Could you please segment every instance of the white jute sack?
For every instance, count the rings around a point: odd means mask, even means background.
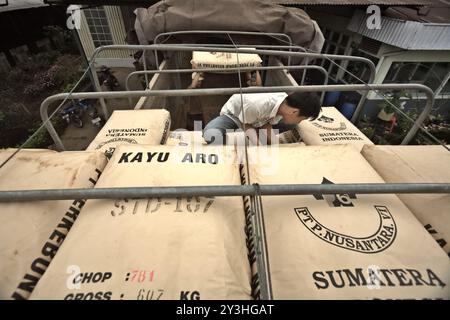
[[[206,143],[202,135],[202,131],[191,131],[181,130],[177,130],[175,131],[171,131],[166,141],[165,145],[172,146],[181,146],[202,145],[206,145]]]
[[[0,299],[27,299],[61,245],[84,204],[84,200],[60,200],[56,201],[44,201],[0,203]],[[0,189],[4,191],[17,190],[74,188],[91,188],[95,183],[106,162],[104,154],[97,152],[64,152],[58,153],[54,151],[33,149],[35,150],[22,150],[13,157],[0,171]],[[16,150],[9,149],[0,151],[0,163],[5,160]]]
[[[170,125],[170,114],[167,110],[161,109],[150,109],[146,110],[115,110],[106,123],[86,150],[99,150],[104,152],[110,156],[118,145],[123,144],[136,144],[159,145],[165,143],[169,133]]]
[[[393,183],[450,183],[450,153],[441,146],[434,146],[366,146],[362,149],[361,153],[386,182]],[[423,225],[450,257],[450,194],[399,194],[398,196]]]
[[[171,198],[100,200],[88,200],[82,214],[44,277],[33,292],[32,299],[237,299],[250,299],[250,270],[245,237],[245,221],[242,197],[206,197],[184,198]],[[121,145],[117,148],[96,187],[101,187],[220,185],[240,185],[239,170],[235,151],[229,148],[150,146]],[[69,276],[66,268],[74,264],[80,270]]]
[[[450,260],[403,203],[394,195],[339,194],[335,195],[310,195],[282,196],[262,196],[264,224],[273,297],[277,299],[394,299],[450,298]],[[262,184],[318,184],[341,183],[380,183],[384,182],[353,146],[308,146],[278,149],[278,170],[269,174],[262,174],[258,162],[253,160],[250,170],[251,182]],[[256,158],[258,148],[250,148],[249,158]]]
[[[257,67],[261,66],[262,60],[257,54],[240,53],[237,60],[237,53],[213,52],[204,52],[194,51],[192,57],[191,63],[194,69],[211,68],[217,68],[224,69],[225,72],[227,68],[246,67]],[[253,48],[246,48],[249,49],[255,49]],[[239,60],[239,66],[238,63],[238,58]]]
[[[302,139],[307,145],[326,145],[347,144],[351,144],[360,150],[366,144],[373,145],[373,142],[369,139],[334,107],[322,107],[322,112],[318,119],[311,121],[306,120],[299,123],[299,132]]]

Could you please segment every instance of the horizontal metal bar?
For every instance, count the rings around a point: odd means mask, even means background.
[[[307,69],[314,69],[327,71],[323,67],[314,65],[300,65],[298,66],[272,66],[262,67],[264,66],[258,67],[244,67],[216,68],[209,68],[187,69],[171,69],[157,70],[137,71],[131,72],[129,76],[132,75],[143,74],[148,73],[146,74],[161,73],[178,73],[201,72],[213,72],[222,71],[220,72],[229,71],[243,71],[266,70],[284,70]]]
[[[180,31],[174,31],[162,33],[158,34],[154,39],[153,44],[158,44],[160,37],[184,34],[205,34],[212,35],[210,34],[243,35],[266,36],[271,38],[275,38],[277,41],[281,41],[277,37],[285,38],[291,47],[292,45],[292,38],[288,35],[284,33],[276,33],[248,31],[219,30],[184,30]],[[155,50],[155,57],[157,70],[159,67],[157,53]],[[288,60],[288,65],[290,65],[291,58],[289,55]],[[303,48],[304,52],[306,50]]]
[[[292,52],[291,48],[299,48],[304,49],[303,47],[295,46],[277,46],[278,50],[284,47],[289,49],[289,51],[266,50],[256,49],[234,48],[214,47],[184,46],[186,45],[155,45],[115,45],[101,46],[95,49],[91,57],[91,61],[96,59],[96,58],[101,51],[108,50],[143,50],[144,54],[146,50],[155,50],[155,59],[157,59],[157,50],[168,51],[203,51],[208,52],[212,51],[223,52],[253,53],[278,56],[287,56],[289,59],[289,64],[292,56],[303,57],[307,57],[332,60],[343,60],[360,62],[364,63],[369,67],[370,73],[368,83],[372,83],[374,80],[376,72],[375,64],[369,59],[363,57],[343,55],[326,54],[310,52]],[[351,120],[354,124],[356,122],[369,92],[365,92],[362,96]],[[157,62],[157,70],[159,66]],[[100,91],[97,87],[96,91]],[[104,101],[102,98],[100,102]]]
[[[375,66],[372,61],[364,57],[343,55],[326,54],[309,52],[299,52],[255,49],[237,48],[211,47],[188,46],[180,45],[155,45],[112,45],[102,46],[95,49],[91,58],[92,59],[96,57],[101,51],[108,50],[149,50],[172,51],[189,51],[187,52],[198,51],[209,52],[213,51],[220,52],[260,54],[267,55],[293,57],[328,58],[334,60],[342,60],[357,61],[366,63],[371,71],[371,76],[368,83],[372,82],[375,75]]]
[[[239,71],[272,70],[302,70],[306,69],[319,70],[324,76],[324,85],[328,84],[328,73],[323,67],[314,65],[302,65],[298,66],[278,66],[256,67],[245,67],[239,68],[235,67],[231,68],[213,68],[191,69],[171,69],[159,70],[135,71],[128,74],[125,81],[125,87],[127,91],[130,91],[129,85],[129,81],[132,76],[144,74],[143,75],[160,73],[165,74],[170,74],[198,72],[233,71]],[[324,92],[322,92],[321,97],[321,103],[323,102]]]
[[[274,37],[282,37],[286,39],[292,45],[292,38],[288,35],[284,33],[275,33],[247,31],[222,30],[184,30],[182,31],[176,31],[161,33],[157,35],[154,39],[154,43],[156,44],[159,42],[159,38],[164,36],[168,36],[184,34],[224,34],[245,35],[265,36]],[[278,40],[280,39],[275,39]]]
[[[157,58],[156,51],[160,50],[173,51],[203,51],[208,52],[213,51],[224,52],[253,53],[280,56],[287,56],[290,60],[291,56],[318,58],[322,59],[325,58],[331,60],[345,60],[365,63],[369,68],[370,74],[368,83],[372,83],[375,77],[376,71],[375,64],[369,59],[363,57],[343,55],[337,55],[307,52],[292,52],[291,48],[304,49],[303,47],[295,46],[275,46],[279,49],[284,48],[290,50],[288,51],[267,50],[255,49],[235,48],[213,47],[185,46],[187,45],[158,45],[154,44],[152,45],[113,45],[103,46],[96,48],[92,55],[91,59],[95,59],[100,52],[104,50],[126,50],[130,49],[139,50],[155,50],[155,57]],[[362,96],[358,105],[354,113],[358,115],[362,107],[369,92],[365,92]],[[352,122],[355,122],[356,117],[352,117]],[[159,69],[158,63],[156,69]]]
[[[293,46],[277,46],[278,49],[283,48],[289,49],[289,51],[268,50],[237,48],[211,47],[188,46],[182,45],[159,45],[155,44],[151,45],[115,45],[101,46],[95,49],[90,60],[95,60],[99,53],[104,50],[144,50],[155,50],[155,57],[157,60],[157,55],[156,51],[160,50],[173,51],[197,51],[212,52],[210,51],[224,52],[253,53],[278,56],[286,56],[290,59],[288,65],[290,65],[290,60],[292,56],[297,57],[305,57],[334,60],[345,60],[365,63],[369,67],[370,73],[368,83],[372,83],[374,80],[376,72],[375,64],[369,59],[363,57],[343,55],[326,54],[310,52],[292,52],[291,48],[299,48],[304,49],[303,47]],[[356,122],[358,116],[365,102],[368,92],[366,92],[362,95],[358,105],[352,118],[352,122]],[[160,69],[158,63],[156,69]],[[418,128],[414,128],[414,130],[418,130]],[[105,100],[102,99],[101,102]]]
[[[58,150],[65,150],[63,144],[48,117],[48,107],[52,102],[66,98],[71,99],[120,98],[136,98],[152,96],[195,96],[218,95],[228,95],[239,93],[290,92],[310,92],[333,91],[355,91],[359,90],[363,91],[374,90],[416,90],[424,92],[427,97],[427,103],[418,120],[423,121],[432,109],[434,98],[433,92],[429,87],[419,84],[351,84],[349,85],[326,85],[292,86],[260,87],[236,88],[219,88],[197,89],[169,90],[152,90],[130,91],[89,92],[65,93],[57,94],[46,98],[42,103],[40,109],[41,118],[55,143]],[[411,129],[407,136],[401,144],[405,144],[410,141],[419,128],[419,124],[416,123]]]
[[[247,93],[282,92],[309,92],[332,91],[354,91],[359,90],[363,91],[368,90],[418,90],[431,95],[434,93],[430,88],[420,84],[399,84],[360,84],[338,85],[320,85],[298,86],[275,86],[267,87],[227,88],[188,89],[174,90],[151,90],[129,91],[90,92],[77,92],[70,95],[67,93],[60,93],[46,98],[41,105],[41,108],[50,102],[63,99],[67,97],[70,99],[91,99],[103,97],[106,98],[123,98],[132,97],[155,96],[196,96],[225,95],[238,93],[242,92]]]
[[[276,45],[254,44],[240,44],[234,45],[230,44],[202,43],[177,43],[172,45],[188,46],[194,47],[192,46],[205,47],[216,47],[237,48],[257,48],[278,49],[295,49],[300,50],[304,52],[308,51],[303,47],[295,45]]]
[[[129,198],[170,197],[205,196],[215,196],[219,197],[228,196],[254,196],[258,194],[266,196],[299,195],[328,194],[343,194],[347,193],[366,194],[446,194],[450,193],[450,184],[413,183],[403,184],[397,183],[395,184],[332,184],[328,185],[318,184],[264,185],[259,185],[259,193],[255,185],[239,185],[235,186],[227,185],[197,186],[149,187],[98,188],[80,189],[63,189],[29,190],[0,191],[0,202],[37,201],[83,199],[106,199]]]

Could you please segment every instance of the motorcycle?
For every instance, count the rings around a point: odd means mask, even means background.
[[[104,122],[103,118],[99,115],[97,109],[96,110],[95,106],[90,106],[88,113],[91,119],[91,123],[95,126],[99,128],[103,127],[104,123]]]
[[[82,118],[85,112],[88,112],[88,114],[91,119],[91,123],[95,126],[100,128],[103,126],[104,122],[103,118],[99,115],[97,109],[86,101],[84,100],[78,100],[80,101],[75,101],[71,103],[68,107],[64,108],[60,113],[63,119],[67,121],[68,124],[73,123],[75,127],[82,128],[83,124]]]
[[[72,103],[72,104],[60,111],[60,115],[64,121],[65,120],[69,125],[72,122],[76,128],[82,128],[83,126],[82,115],[83,113],[78,106]]]
[[[114,76],[109,68],[105,66],[100,67],[99,76],[99,80],[100,84],[106,87],[109,91],[113,91],[117,88],[119,87],[119,83],[116,77]]]

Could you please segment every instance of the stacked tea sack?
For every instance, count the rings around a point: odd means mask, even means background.
[[[322,113],[316,120],[312,121],[305,120],[299,123],[299,134],[302,140],[308,145],[325,145],[348,144],[354,145],[360,151],[365,144],[373,145],[373,143],[334,107],[322,107]]]
[[[86,200],[71,200],[15,202],[5,202],[0,204],[0,299],[27,299],[53,259],[84,206]],[[106,158],[102,152],[58,152],[47,150],[30,149],[19,151],[0,171],[0,189],[4,191],[21,190],[79,188],[92,188],[96,182],[106,163]],[[1,163],[13,154],[14,149],[0,150],[0,159]]]
[[[118,110],[114,111],[110,118],[86,150],[99,150],[110,156],[111,156],[117,146],[121,144],[142,144],[157,145],[165,143],[169,134],[170,124],[170,114],[167,110],[159,109],[151,109],[147,110]]]
[[[215,52],[206,52],[194,51],[192,57],[191,64],[194,69],[211,68],[217,68],[225,70],[229,68],[246,67],[257,67],[261,66],[262,60],[257,54],[242,53],[236,54],[237,53]],[[255,49],[253,48],[245,48],[248,49]]]
[[[189,197],[167,198],[156,197],[144,199],[89,200],[85,209],[55,260],[33,294],[34,299],[250,299],[250,270],[246,247],[245,222],[242,197]],[[240,185],[239,167],[234,149],[221,147],[177,146],[153,146],[123,145],[118,147],[96,187],[142,187],[232,185]],[[75,265],[79,268],[68,281],[67,265]]]
[[[265,243],[268,253],[268,267],[274,299],[397,299],[450,298],[450,260],[403,203],[395,195],[381,194],[353,194],[344,193],[284,196],[262,196],[264,227],[266,235]],[[309,146],[282,148],[271,152],[271,166],[261,165],[268,154],[261,147],[249,149],[249,172],[252,183],[267,184],[300,184],[383,183],[382,179],[352,145],[334,146]]]
[[[206,145],[206,143],[203,138],[202,133],[202,131],[191,131],[181,130],[177,130],[175,131],[171,131],[167,140],[165,144],[171,146],[180,146],[201,145]]]
[[[361,152],[366,159],[385,181],[391,183],[450,183],[450,152],[441,146],[436,146],[429,145],[425,146],[365,146]],[[450,194],[400,194],[399,197],[424,226],[450,257]]]

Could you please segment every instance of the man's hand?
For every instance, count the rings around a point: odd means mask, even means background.
[[[248,86],[262,86],[262,82],[259,71],[254,71],[252,72],[246,72],[245,77],[246,75],[246,82]]]
[[[199,72],[194,72],[192,75],[192,81],[190,85],[189,84],[188,89],[191,89],[200,88],[204,79],[203,73]]]

